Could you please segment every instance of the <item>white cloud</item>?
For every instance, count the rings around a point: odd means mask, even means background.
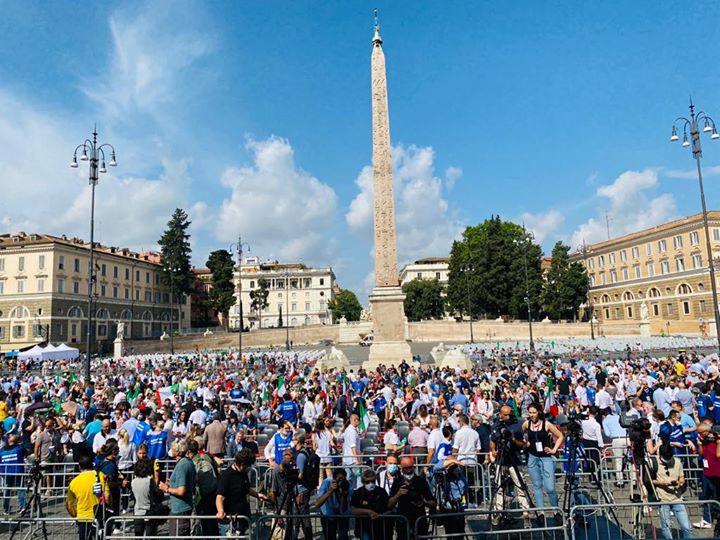
[[[463,175],[463,171],[460,167],[451,166],[446,169],[445,174],[445,184],[447,189],[449,190],[453,188],[457,180]]]
[[[663,171],[663,175],[669,178],[697,180],[697,172],[696,168],[691,170],[667,170]],[[711,166],[702,168],[703,176],[716,176],[720,175],[720,166]]]
[[[229,197],[223,200],[216,228],[217,241],[233,242],[239,232],[248,240],[254,253],[264,258],[270,257],[283,261],[302,260],[306,262],[314,261],[327,263],[336,246],[331,238],[337,203],[336,194],[332,188],[298,167],[295,163],[293,149],[287,140],[274,136],[262,141],[249,140],[247,147],[254,155],[254,162],[251,166],[225,169],[220,182],[232,191]]]
[[[675,217],[676,205],[673,196],[667,193],[653,197],[649,194],[658,187],[658,170],[654,169],[646,169],[642,171],[625,171],[611,184],[598,187],[597,196],[606,200],[609,205],[608,215],[610,219],[612,237],[616,237],[663,223]],[[573,248],[585,242],[590,243],[607,240],[607,229],[605,215],[590,219],[578,227],[571,237],[571,244]]]
[[[541,243],[557,231],[560,226],[565,221],[565,217],[558,210],[550,210],[545,213],[532,213],[526,212],[521,215],[521,220],[525,225],[533,234],[536,242]]]
[[[83,86],[84,93],[97,103],[110,118],[120,120],[134,113],[157,114],[159,108],[173,104],[179,97],[179,88],[185,96],[197,86],[199,74],[195,69],[193,75],[193,84],[183,84],[187,79],[188,69],[213,49],[213,43],[206,32],[198,30],[200,17],[195,4],[190,10],[188,5],[181,3],[166,4],[159,2],[146,5],[140,10],[134,9],[118,10],[108,19],[112,38],[112,51],[106,69],[98,76],[86,82]]]
[[[408,147],[397,146],[392,149],[397,236],[399,264],[424,256],[448,254],[452,243],[459,236],[463,228],[450,210],[444,193],[442,180],[435,175],[434,166],[434,153],[431,147],[419,147],[412,145]],[[368,236],[372,236],[373,218],[373,175],[371,166],[364,166],[355,181],[360,191],[351,203],[345,217],[351,231]],[[458,178],[462,171],[454,166],[446,170],[446,186]]]

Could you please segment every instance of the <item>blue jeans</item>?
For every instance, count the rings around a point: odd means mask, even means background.
[[[672,518],[669,511],[673,512],[682,532],[681,538],[693,538],[693,533],[686,507],[681,503],[661,504],[659,511],[661,522],[662,533],[664,538],[670,540],[673,538],[671,529],[672,525]]]
[[[0,484],[3,484],[3,510],[5,513],[9,513],[11,500],[16,493],[18,502],[18,510],[23,510],[26,505],[26,493],[25,488],[23,485],[23,476],[16,474],[10,474],[0,479]]]
[[[351,495],[354,490],[358,488],[358,483],[361,477],[359,474],[355,474],[355,470],[360,470],[360,465],[355,465],[353,466],[345,466],[345,469],[350,488],[349,490]]]
[[[718,491],[718,478],[708,477],[703,474],[702,481],[702,491],[701,500],[716,500],[720,494]],[[706,503],[703,507],[703,519],[707,522],[712,523],[711,505]]]
[[[540,508],[544,507],[543,491],[547,494],[550,507],[558,507],[558,497],[555,485],[555,462],[554,458],[550,456],[541,458],[530,454],[528,460],[528,471],[534,491],[535,503],[535,508]]]

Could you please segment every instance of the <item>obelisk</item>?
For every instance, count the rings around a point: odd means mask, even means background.
[[[369,299],[372,305],[374,340],[369,352],[369,359],[364,363],[363,368],[374,370],[381,364],[398,366],[403,360],[411,361],[411,349],[405,338],[404,295],[400,287],[397,260],[396,230],[393,194],[393,179],[385,60],[376,12],[374,36],[372,42],[371,69],[373,165],[375,285]]]

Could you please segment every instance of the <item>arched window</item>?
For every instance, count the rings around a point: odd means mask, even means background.
[[[83,310],[79,307],[78,306],[74,306],[69,309],[68,313],[68,317],[70,318],[79,319],[84,318],[84,314]]]
[[[96,314],[96,318],[99,319],[110,319],[110,314],[108,310],[104,308],[101,308],[97,310]]]
[[[298,318],[295,317],[291,318],[290,323],[291,326],[296,326],[297,324],[297,319]]]
[[[163,312],[162,314],[161,312],[160,319],[162,321],[169,321],[169,315],[167,312]]]
[[[661,295],[660,290],[654,287],[652,288],[650,288],[648,292],[648,296],[652,298],[657,298],[661,297]]]
[[[10,313],[10,319],[26,319],[30,318],[30,312],[27,307],[23,306],[16,306]]]
[[[142,315],[142,320],[147,321],[151,321],[153,320],[152,313],[149,311],[144,311]]]
[[[626,301],[630,301],[634,300],[634,296],[631,291],[627,291],[623,293],[623,300]]]
[[[126,309],[121,312],[120,318],[124,320],[131,320],[132,318],[132,314],[130,310],[128,309]]]
[[[603,294],[601,298],[601,303],[608,303],[610,302],[610,298],[608,294]]]
[[[692,290],[690,286],[686,283],[682,283],[677,287],[678,294],[683,295],[692,294]]]

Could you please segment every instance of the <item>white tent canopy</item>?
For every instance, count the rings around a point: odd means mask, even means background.
[[[38,360],[42,361],[47,360],[74,359],[79,356],[79,350],[68,346],[63,343],[57,346],[50,344],[43,348],[37,345],[28,350],[21,352],[18,356],[20,360]]]

